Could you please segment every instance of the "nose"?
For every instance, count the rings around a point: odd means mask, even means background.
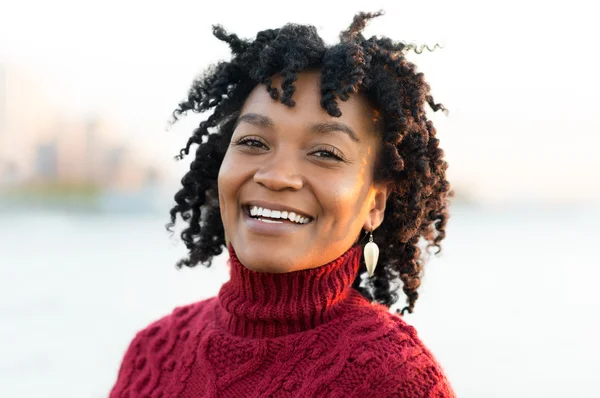
[[[271,190],[278,191],[287,189],[294,190],[300,190],[303,185],[303,178],[298,172],[298,166],[293,155],[280,150],[279,153],[273,155],[265,162],[263,166],[258,169],[254,175],[254,182],[262,185]]]

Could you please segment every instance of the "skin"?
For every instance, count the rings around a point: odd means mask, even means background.
[[[376,114],[362,94],[352,95],[348,101],[338,101],[342,117],[331,117],[320,105],[320,74],[316,70],[298,73],[294,95],[295,107],[290,108],[270,98],[264,85],[257,86],[246,100],[218,175],[219,199],[222,219],[227,240],[232,244],[238,258],[247,268],[262,272],[282,273],[319,267],[334,260],[356,243],[363,230],[376,229],[383,221],[386,201],[389,194],[389,186],[373,182],[374,167],[382,143],[375,124]],[[262,200],[299,209],[314,219],[290,235],[270,236],[249,231],[244,222],[242,204],[252,200]],[[348,134],[336,129],[325,133],[311,131],[311,125],[331,122],[344,124],[354,132],[359,143],[352,139]],[[247,116],[251,114],[269,117],[273,126],[264,126]],[[281,88],[282,76],[274,75],[271,86]],[[326,151],[331,151],[345,160],[340,161]]]

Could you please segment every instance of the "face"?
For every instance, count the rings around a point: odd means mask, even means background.
[[[226,235],[242,264],[256,271],[279,273],[318,267],[332,261],[350,248],[361,235],[362,229],[376,228],[382,223],[388,191],[386,187],[373,182],[374,166],[382,140],[376,130],[373,111],[361,95],[353,95],[347,102],[339,101],[342,117],[331,117],[320,105],[320,76],[318,72],[307,71],[299,73],[293,98],[297,105],[291,108],[271,99],[264,85],[259,85],[251,92],[242,109],[218,176],[220,209]],[[273,86],[280,88],[282,80],[281,75],[274,75]]]

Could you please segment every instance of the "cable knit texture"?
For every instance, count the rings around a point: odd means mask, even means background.
[[[242,265],[229,244],[230,280],[222,286],[217,296],[192,304],[176,308],[173,312],[138,332],[126,351],[110,398],[159,397],[251,398],[259,397],[456,397],[440,365],[418,337],[415,329],[382,305],[370,302],[351,286],[358,273],[362,246],[356,245],[332,262],[317,268],[277,274],[253,271]]]

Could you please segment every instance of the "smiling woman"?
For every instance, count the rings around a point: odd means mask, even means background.
[[[218,181],[220,210],[226,233],[241,262],[250,269],[271,272],[287,272],[318,267],[334,260],[356,243],[363,228],[369,231],[378,227],[383,220],[386,200],[391,190],[383,183],[373,181],[375,161],[378,157],[381,138],[373,121],[373,113],[363,95],[355,95],[340,104],[341,116],[335,121],[320,105],[320,71],[311,71],[297,73],[294,107],[286,107],[272,100],[263,86],[259,85],[252,91],[245,102],[220,168]],[[288,222],[273,223],[273,210],[279,220],[281,210],[301,216],[306,221],[300,224]],[[255,205],[265,210],[257,217],[248,214],[248,205]],[[272,84],[276,87],[281,85],[283,78],[278,74],[273,77]]]
[[[157,396],[204,397],[363,397],[454,397],[452,389],[438,361],[420,340],[415,329],[402,319],[403,312],[413,313],[424,262],[418,244],[421,237],[439,252],[448,217],[447,206],[451,192],[444,173],[447,167],[432,123],[425,117],[424,104],[429,104],[434,111],[446,109],[435,103],[421,74],[403,56],[412,46],[377,37],[365,38],[360,34],[368,20],[381,14],[359,13],[336,45],[326,46],[313,27],[293,24],[259,33],[254,41],[243,40],[216,25],[214,35],[229,44],[233,53],[232,61],[219,63],[194,82],[187,98],[174,113],[175,119],[188,111],[214,111],[194,132],[179,157],[188,154],[192,144],[198,145],[195,157],[176,197],[169,228],[173,226],[179,214],[188,225],[181,235],[190,252],[177,266],[211,265],[213,257],[228,249],[231,276],[215,297],[178,308],[140,331],[127,349],[111,397]],[[397,289],[400,282],[408,303],[399,314],[390,314],[389,307],[398,301]]]

